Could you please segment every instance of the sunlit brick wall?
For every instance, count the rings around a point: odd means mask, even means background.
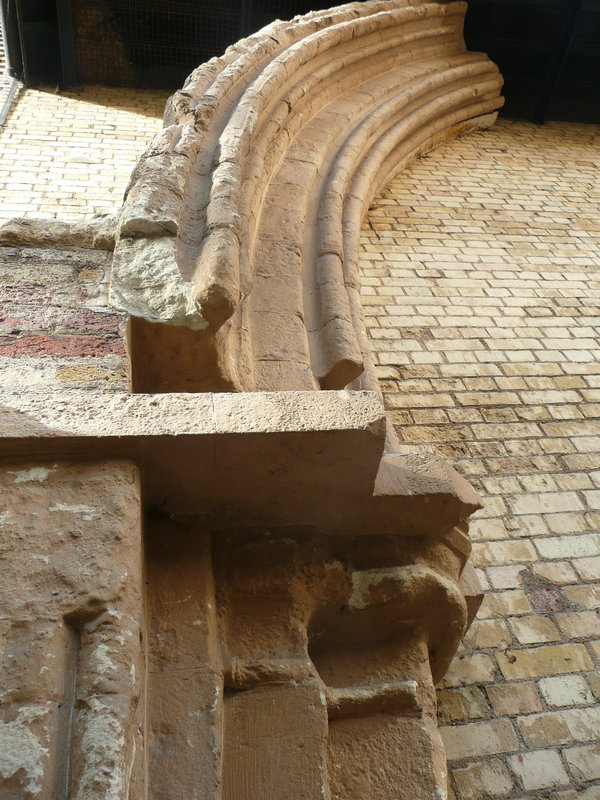
[[[488,798],[600,799],[600,678],[597,670],[600,657],[600,353],[600,127],[551,123],[544,127],[502,120],[495,128],[448,143],[414,163],[376,200],[363,227],[363,300],[386,402],[404,446],[431,449],[448,457],[479,490],[486,504],[472,522],[473,559],[487,593],[477,619],[439,692],[439,715],[450,763],[450,797],[465,800]]]

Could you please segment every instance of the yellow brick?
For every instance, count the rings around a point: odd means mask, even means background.
[[[517,737],[510,722],[506,720],[489,720],[491,721],[469,723],[452,727],[441,727],[440,731],[446,750],[447,756],[449,760],[512,752],[518,749],[519,745]]]
[[[499,653],[497,657],[500,668],[505,677],[509,680],[575,672],[592,669],[592,662],[584,646],[580,644],[561,644],[521,650],[516,650]]]
[[[509,683],[487,686],[487,693],[494,710],[498,716],[511,716],[539,711],[542,707],[536,687],[532,681],[522,683]]]

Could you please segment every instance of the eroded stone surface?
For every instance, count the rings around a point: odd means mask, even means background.
[[[174,256],[174,241],[167,237],[157,237],[150,239],[123,239],[120,245],[119,282],[113,281],[111,288],[111,302],[119,308],[126,310],[134,316],[142,316],[150,322],[167,322],[171,325],[188,327],[192,330],[202,330],[208,326],[202,315],[200,305],[194,296],[192,283],[181,280]]]
[[[143,779],[142,690],[145,668],[140,642],[142,634],[140,504],[138,468],[125,462],[107,462],[87,466],[62,464],[2,467],[0,477],[3,580],[0,592],[2,615],[2,657],[0,677],[0,771],[2,796],[32,798],[67,796],[83,800],[120,800],[140,796]]]

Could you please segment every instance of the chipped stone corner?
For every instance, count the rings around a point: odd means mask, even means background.
[[[160,323],[175,326],[183,326],[195,331],[204,330],[208,324],[202,315],[202,310],[194,295],[193,285],[182,278],[176,259],[176,239],[171,236],[160,236],[152,238],[120,238],[115,249],[113,268],[109,292],[109,302],[115,308],[154,323]]]

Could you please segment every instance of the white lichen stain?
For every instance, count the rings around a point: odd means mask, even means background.
[[[131,753],[128,764],[126,766],[126,774],[124,780],[124,785],[123,798],[129,798],[129,788],[131,781],[131,776],[135,762],[137,749],[136,746],[135,732],[131,731]]]
[[[101,642],[93,651],[90,656],[88,669],[94,673],[105,674],[110,671],[116,669],[116,666],[110,657],[110,651],[107,645]]]
[[[28,729],[25,723],[30,722],[47,713],[45,708],[26,707],[21,710],[15,720],[7,723],[0,722],[0,776],[3,780],[7,780],[23,770],[26,782],[23,790],[34,798],[41,791],[44,774],[43,760],[49,756],[48,749],[43,746],[33,732]]]
[[[10,519],[12,515],[9,511],[2,511],[0,514],[0,525],[3,524],[12,525],[16,524],[16,520]]]
[[[214,698],[208,710],[209,714],[216,714],[218,706],[221,692],[220,687],[216,686],[214,688]]]
[[[77,514],[82,514],[85,521],[91,521],[100,518],[102,509],[86,505],[80,504],[71,505],[62,503],[57,503],[56,505],[49,508],[49,511],[54,512],[64,511]]]
[[[371,589],[385,580],[392,580],[397,585],[407,583],[407,576],[403,574],[404,568],[400,568],[380,569],[352,572],[352,593],[349,599],[349,606],[354,609],[362,609],[367,608],[370,604],[367,596]]]
[[[350,607],[354,609],[363,609],[371,604],[368,598],[369,591],[382,582],[389,579],[394,583],[393,594],[377,597],[377,603],[388,602],[397,594],[398,590],[408,588],[411,584],[416,585],[417,581],[430,580],[435,580],[439,589],[444,592],[448,600],[458,603],[464,602],[455,584],[446,576],[434,569],[417,564],[408,566],[385,569],[377,569],[352,572],[352,593],[348,602]]]
[[[95,696],[87,699],[88,709],[78,718],[78,728],[81,732],[78,756],[84,763],[73,800],[124,800],[127,796],[127,777],[125,773],[125,742],[122,721],[112,709],[106,706]]]
[[[30,706],[21,708],[15,721],[25,724],[27,724],[40,719],[44,717],[48,714],[51,701],[46,701],[44,705]]]
[[[34,481],[39,482],[43,482],[54,469],[41,467],[35,467],[28,470],[14,471],[9,471],[9,474],[15,475],[14,483],[17,484]]]

